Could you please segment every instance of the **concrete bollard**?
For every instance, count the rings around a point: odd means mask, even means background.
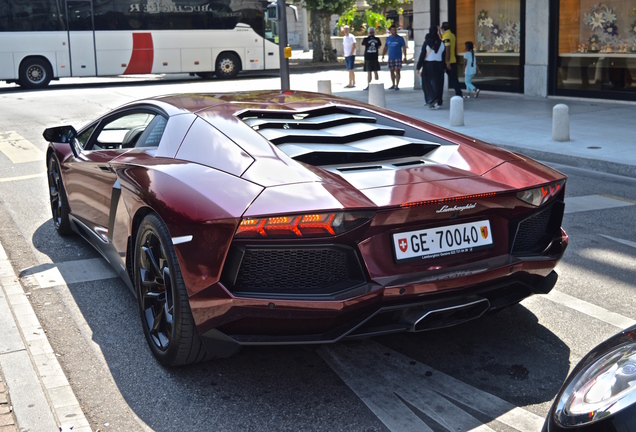
[[[462,97],[457,95],[450,98],[450,126],[464,126],[464,102]]]
[[[569,107],[564,104],[558,104],[553,107],[552,139],[553,141],[562,142],[570,140],[569,113]]]
[[[332,94],[331,85],[331,81],[329,80],[318,80],[317,88],[319,93],[330,94]]]
[[[368,103],[382,108],[386,108],[385,99],[385,93],[384,84],[380,83],[374,83],[369,85],[369,91],[368,89],[369,94]]]

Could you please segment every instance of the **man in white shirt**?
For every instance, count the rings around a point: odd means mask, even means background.
[[[349,75],[349,84],[344,88],[351,88],[355,87],[355,76],[354,71],[355,59],[356,41],[354,36],[350,32],[349,26],[345,24],[344,28],[343,47],[343,53],[347,70]]]

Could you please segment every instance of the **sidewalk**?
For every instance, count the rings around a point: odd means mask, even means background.
[[[12,410],[12,406],[10,401],[9,396],[3,376],[0,369],[0,432],[17,432],[18,430]]]
[[[91,429],[49,342],[21,285],[1,244],[0,247],[0,432],[32,431],[37,432],[89,432]]]

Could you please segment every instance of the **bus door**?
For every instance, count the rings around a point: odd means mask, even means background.
[[[280,68],[279,40],[278,21],[269,19],[267,13],[263,13],[264,18],[265,38],[263,38],[265,63],[265,69],[276,69]]]
[[[93,22],[93,15],[92,0],[66,0],[70,58],[71,72],[71,76],[97,76]]]

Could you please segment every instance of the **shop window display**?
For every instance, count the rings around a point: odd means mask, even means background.
[[[583,0],[561,0],[559,8],[559,31],[557,89],[592,90],[614,92],[632,92],[636,90],[636,8],[636,1],[612,0],[602,2]]]
[[[522,41],[521,0],[457,0],[456,4],[457,28],[457,49],[459,53],[458,59],[460,76],[463,76],[463,63],[464,45],[466,41],[472,41],[475,48],[475,53],[482,75],[477,77],[473,80],[478,87],[484,88],[491,88],[499,90],[521,91],[520,68],[520,54]]]

